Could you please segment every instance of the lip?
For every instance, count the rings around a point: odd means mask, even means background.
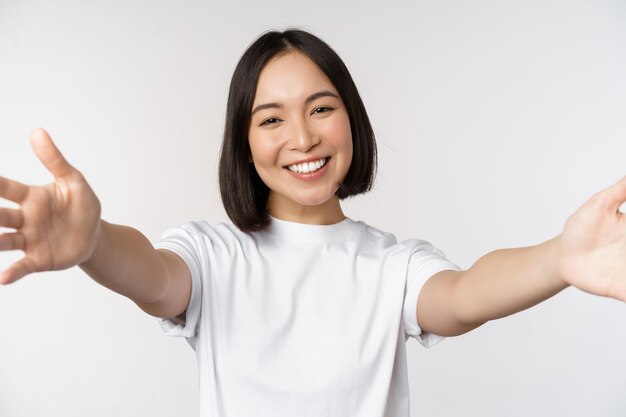
[[[298,179],[307,181],[314,180],[320,177],[324,174],[328,167],[330,163],[330,157],[326,157],[327,162],[323,167],[316,171],[312,173],[299,173],[291,171],[287,168],[283,168],[288,172],[288,174]],[[300,163],[315,161],[322,158],[313,159],[304,160],[301,162],[297,162]]]
[[[321,156],[319,157],[313,157],[306,159],[304,159],[289,163],[289,164],[283,166],[283,168],[287,168],[288,166],[293,165],[305,163],[307,163],[320,160],[322,159],[326,159],[327,163],[330,158],[330,156]]]

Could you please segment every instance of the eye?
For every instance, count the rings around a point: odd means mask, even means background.
[[[267,126],[278,123],[280,120],[280,119],[273,117],[266,119],[259,125],[262,126]]]
[[[334,110],[334,108],[327,106],[321,106],[314,109],[311,114],[313,115],[314,114],[330,112],[330,111]]]

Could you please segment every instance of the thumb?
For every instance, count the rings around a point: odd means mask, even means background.
[[[620,207],[626,200],[626,176],[621,178],[621,179],[611,186],[597,193],[595,197],[602,202],[605,207],[611,211],[615,212],[619,211]]]
[[[67,176],[74,172],[75,170],[65,159],[45,130],[41,128],[37,128],[32,132],[30,137],[31,145],[36,155],[51,174],[56,178]]]

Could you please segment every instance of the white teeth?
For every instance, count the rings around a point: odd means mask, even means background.
[[[308,173],[313,172],[319,169],[324,166],[326,162],[326,158],[323,158],[317,161],[307,163],[297,164],[290,165],[287,167],[290,171],[300,173]]]

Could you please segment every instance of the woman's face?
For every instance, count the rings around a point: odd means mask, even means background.
[[[335,193],[347,174],[352,158],[352,138],[349,119],[345,106],[334,86],[314,62],[300,52],[290,52],[271,59],[261,72],[253,105],[249,135],[251,158],[260,177],[270,190],[268,210],[271,215],[280,219],[310,223],[326,223],[339,221],[343,218],[337,197]]]

